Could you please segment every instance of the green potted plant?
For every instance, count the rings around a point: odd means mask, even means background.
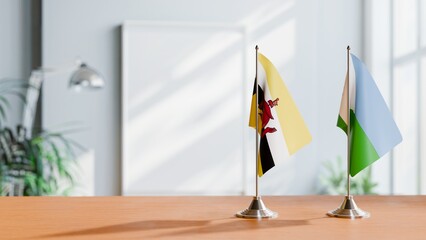
[[[24,94],[25,90],[32,87],[24,82],[15,80],[0,80],[0,194],[4,196],[29,196],[52,195],[67,195],[73,187],[75,182],[72,169],[76,166],[74,149],[83,147],[64,135],[70,131],[68,130],[54,132],[44,130],[33,133],[30,137],[26,133],[27,129],[20,125],[13,129],[6,127],[4,123],[7,117],[7,110],[10,110],[10,105],[9,96],[17,97],[25,103],[26,99]]]
[[[319,193],[322,194],[341,195],[345,195],[347,190],[346,182],[347,178],[347,170],[343,163],[342,157],[337,157],[336,161],[332,162],[328,161],[324,163],[324,168],[325,172],[320,177],[320,181],[321,185]],[[361,172],[351,179],[351,193],[357,195],[366,195],[377,194],[375,190],[378,184],[372,180],[372,172],[371,167],[369,167]]]

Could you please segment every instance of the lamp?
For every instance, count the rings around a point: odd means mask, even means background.
[[[24,108],[23,119],[23,125],[26,129],[27,135],[31,136],[32,132],[32,128],[34,123],[34,119],[37,108],[37,101],[38,103],[40,89],[43,82],[47,75],[57,74],[66,71],[72,70],[71,76],[69,80],[68,87],[78,91],[81,89],[100,89],[104,87],[104,80],[102,76],[97,71],[90,67],[85,63],[77,60],[75,65],[58,68],[51,68],[41,67],[36,69],[32,71],[29,81],[31,88],[27,90],[26,100],[26,104]]]
[[[98,89],[104,87],[104,81],[100,74],[95,70],[84,63],[81,63],[79,67],[73,73],[70,79],[69,83],[69,87],[78,90],[81,88]]]

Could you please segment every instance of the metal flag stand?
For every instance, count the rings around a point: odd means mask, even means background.
[[[347,118],[348,119],[347,126],[347,194],[344,199],[340,207],[334,210],[327,212],[327,215],[332,217],[347,218],[355,219],[356,218],[367,218],[371,215],[369,213],[362,210],[357,206],[354,200],[352,195],[350,195],[350,164],[351,142],[351,134],[350,127],[351,123],[350,112],[350,90],[349,92],[350,86],[350,80],[349,71],[350,67],[349,65],[350,45],[347,48],[347,80],[348,78],[347,85],[347,103],[348,107]]]
[[[256,122],[255,120],[256,128],[256,167],[256,194],[253,199],[249,207],[246,209],[237,213],[236,212],[236,216],[242,218],[255,218],[259,219],[264,218],[274,218],[278,216],[278,214],[268,209],[263,202],[259,194],[258,187],[259,176],[258,175],[259,163],[258,158],[259,154],[259,150],[258,117],[258,107],[256,107]],[[255,85],[256,103],[258,106],[258,81],[257,83],[258,77],[258,51],[259,47],[256,45],[255,49],[256,51],[256,68]]]

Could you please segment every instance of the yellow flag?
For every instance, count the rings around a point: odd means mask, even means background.
[[[259,64],[258,75],[258,104],[256,104],[256,89],[253,90],[249,126],[256,128],[256,105],[259,109],[258,128],[261,139],[260,141],[258,161],[259,161],[259,176],[261,176],[270,169],[275,166],[275,162],[284,159],[289,155],[293,154],[311,141],[312,137],[303,119],[288,90],[274,65],[263,55],[258,52],[258,60]]]

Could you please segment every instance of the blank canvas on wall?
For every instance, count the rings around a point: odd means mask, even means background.
[[[244,150],[243,132],[247,125],[246,113],[244,107],[245,87],[245,37],[243,28],[233,26],[209,24],[137,22],[125,22],[122,31],[122,195],[233,195],[242,194],[244,186]]]

